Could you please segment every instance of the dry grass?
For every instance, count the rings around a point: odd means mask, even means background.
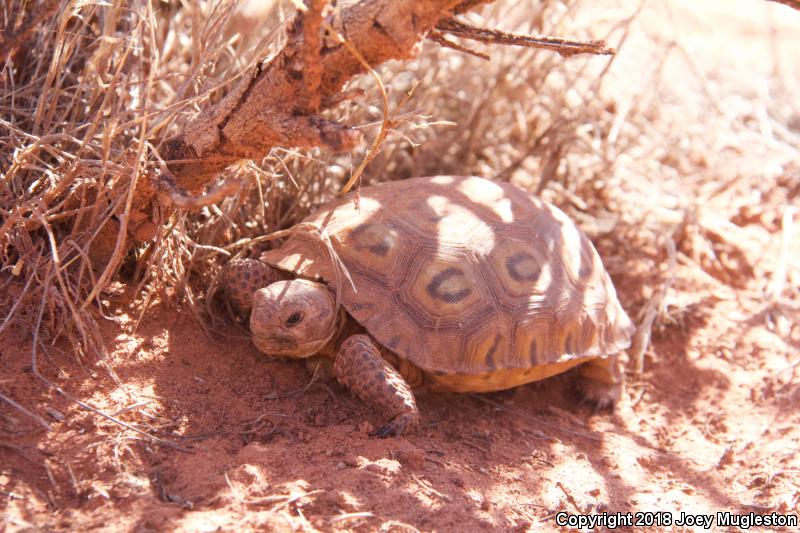
[[[133,187],[144,185],[146,168],[157,163],[157,141],[177,132],[200,107],[218,99],[243,68],[280,45],[280,7],[254,26],[232,2],[162,3],[65,4],[30,31],[30,21],[52,10],[53,2],[14,0],[0,15],[6,28],[15,28],[14,48],[3,48],[0,100],[0,238],[2,331],[12,323],[39,334],[37,346],[65,335],[79,357],[104,355],[96,324],[109,307],[126,303],[142,313],[152,304],[185,304],[200,318],[207,316],[202,304],[222,264],[232,256],[252,254],[259,245],[249,239],[291,226],[343,186],[370,146],[345,155],[275,149],[262,161],[241,163],[228,171],[243,184],[239,193],[196,213],[180,211],[161,218],[151,241],[130,248],[127,234]],[[649,284],[662,301],[643,319],[656,326],[687,301],[675,299],[666,256],[674,247],[678,263],[695,263],[721,286],[741,284],[765,271],[743,262],[742,243],[728,237],[731,216],[749,207],[758,180],[738,170],[737,153],[756,153],[766,161],[764,176],[797,185],[797,166],[790,167],[800,145],[796,125],[800,112],[786,71],[765,84],[763,94],[724,93],[697,68],[690,51],[676,37],[630,87],[608,86],[608,72],[617,67],[615,60],[591,56],[566,59],[549,51],[494,47],[489,62],[426,42],[418,60],[384,66],[378,71],[383,87],[367,76],[350,84],[356,96],[338,107],[337,118],[362,128],[369,141],[378,136],[383,119],[380,91],[385,87],[392,129],[360,179],[361,185],[429,174],[478,174],[517,182],[567,209],[605,250],[612,274],[631,267],[623,261],[637,256],[652,266]],[[562,35],[574,38],[605,38],[622,50],[638,12],[634,4],[612,21],[582,21],[580,2],[545,2],[532,6],[500,1],[469,20],[516,33]],[[680,95],[662,92],[660,80],[673,75],[677,60],[690,86],[707,94],[707,105],[700,109],[681,108]],[[777,287],[797,286],[797,265],[784,253]],[[703,113],[719,135],[682,127]],[[235,29],[247,26],[276,28],[245,39]],[[651,293],[632,295],[634,309],[642,307]],[[682,183],[704,191],[699,197],[681,193]],[[728,204],[731,191],[743,192],[737,205]],[[772,291],[772,306],[784,301]]]
[[[616,57],[562,57],[549,51],[462,44],[491,57],[489,62],[426,42],[418,59],[376,69],[388,101],[389,134],[359,180],[361,185],[425,174],[478,174],[516,182],[564,208],[595,241],[630,313],[642,325],[632,357],[645,380],[630,380],[633,407],[644,407],[605,433],[558,408],[548,409],[556,421],[487,397],[472,396],[493,409],[485,418],[509,413],[536,428],[526,439],[569,435],[594,446],[613,432],[626,460],[643,449],[623,437],[626,427],[658,446],[659,470],[644,469],[641,485],[615,495],[618,504],[668,491],[664,471],[680,481],[680,501],[692,501],[686,483],[701,493],[721,482],[745,502],[775,504],[768,491],[795,493],[784,456],[795,438],[777,423],[797,404],[795,347],[800,346],[800,253],[797,236],[800,187],[800,108],[796,54],[798,19],[782,6],[751,0],[720,1],[709,20],[693,12],[692,2],[651,2],[640,13],[638,1],[523,3],[502,0],[469,20],[509,32],[556,35],[582,40],[604,38],[620,52]],[[366,156],[384,121],[384,102],[375,79],[366,75],[347,87],[354,96],[332,112],[336,119],[362,128],[365,144],[349,155],[275,149],[262,161],[244,162],[227,173],[243,185],[239,193],[198,212],[179,211],[158,217],[158,206],[148,206],[160,223],[152,240],[134,247],[122,227],[132,227],[130,198],[134,185],[146,184],[145,170],[157,164],[158,141],[179,131],[200,108],[218,99],[241,71],[282,42],[278,24],[258,22],[231,3],[116,1],[114,5],[13,0],[0,9],[1,25],[15,29],[0,40],[0,334],[34,340],[33,371],[51,387],[63,386],[71,400],[59,403],[54,394],[33,395],[21,369],[4,350],[0,380],[0,446],[13,457],[4,468],[20,479],[17,485],[0,480],[6,501],[19,500],[19,527],[90,512],[111,487],[132,487],[96,520],[130,521],[140,514],[161,518],[156,509],[193,505],[178,494],[198,481],[196,459],[166,463],[182,470],[180,482],[160,477],[163,455],[150,453],[153,436],[190,445],[224,430],[248,443],[275,430],[258,400],[206,420],[181,410],[207,393],[194,392],[180,410],[176,400],[211,356],[180,374],[181,323],[169,326],[155,348],[145,337],[118,340],[107,362],[100,331],[108,315],[140,315],[158,305],[190,309],[204,325],[231,333],[212,297],[219,268],[233,256],[254,256],[274,242],[259,237],[291,226],[343,187]],[[281,529],[312,529],[314,524],[290,504],[318,499],[316,480],[294,484],[295,473],[256,484],[244,474],[227,476],[228,467],[258,462],[214,443],[199,448],[225,476],[227,491],[209,489],[212,504],[184,518],[187,530],[239,522]],[[721,403],[673,402],[657,390],[664,375],[677,384],[683,369],[650,364],[658,356],[709,377],[708,368],[721,368],[731,377],[704,390]],[[756,370],[747,365],[770,354],[748,351],[756,345],[714,327],[744,328],[757,320],[784,340],[785,360],[778,354]],[[337,427],[324,427],[311,442],[274,446],[275,462],[303,456],[298,450],[330,451]],[[314,378],[301,390],[293,377],[264,393],[263,367],[249,394],[273,402],[322,386]],[[59,350],[100,364],[116,382],[59,370]],[[519,443],[470,444],[478,453],[461,465],[470,473]],[[240,390],[227,383],[246,381],[245,360],[226,374],[212,401],[236,402]],[[522,485],[499,475],[489,478],[497,488],[523,489],[545,504],[538,465],[536,479]],[[370,513],[348,508],[329,519],[329,528],[357,527]],[[363,478],[335,471],[336,455],[319,463],[356,496]],[[727,10],[752,9],[746,25],[717,24]],[[713,447],[704,436],[720,415],[731,427]],[[571,499],[589,476],[570,484],[548,472],[558,489]],[[751,39],[749,25],[772,24],[773,42]],[[722,309],[732,316],[696,332],[696,322]],[[436,491],[448,485],[413,475],[412,489]],[[421,449],[452,449],[438,432]],[[736,408],[725,409],[729,384],[743,396]],[[571,464],[580,462],[576,446],[554,454]],[[708,361],[725,360],[726,365],[691,365],[698,351]],[[762,422],[789,435],[782,440],[759,429]],[[459,469],[450,458],[423,457],[427,462]],[[681,465],[703,465],[700,484]],[[50,451],[36,471],[30,458],[40,449]],[[654,389],[665,402],[663,410],[650,410]],[[382,530],[413,529],[405,523],[385,521]],[[49,425],[43,440],[21,438]],[[675,441],[660,440],[661,428],[673,428]],[[111,415],[114,426],[83,422]],[[290,413],[319,412],[310,401]],[[734,422],[759,419],[758,432]],[[654,353],[648,342],[651,332],[664,351]],[[732,456],[739,463],[725,477],[725,464]],[[520,507],[511,498],[497,513]],[[778,398],[774,406],[759,395],[769,392]],[[681,10],[681,24],[671,24],[674,9]],[[124,367],[133,360],[144,379]],[[81,417],[73,401],[94,412]],[[692,440],[691,424],[707,432]],[[511,465],[515,479],[523,467],[516,459]],[[762,471],[769,478],[764,487],[755,484]],[[687,423],[678,416],[697,409]],[[8,411],[25,423],[9,422]],[[764,499],[747,499],[763,489]]]

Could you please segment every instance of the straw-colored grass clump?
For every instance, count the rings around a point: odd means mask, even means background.
[[[149,172],[158,167],[160,142],[178,132],[198,110],[220,99],[249,64],[278,50],[283,42],[281,24],[292,8],[275,2],[263,13],[253,15],[233,2],[155,2],[69,3],[15,0],[0,15],[11,36],[0,42],[0,110],[0,286],[0,331],[13,324],[35,331],[40,340],[66,336],[78,354],[104,354],[95,322],[120,301],[119,292],[140,312],[155,303],[186,305],[200,317],[208,316],[201,304],[221,265],[234,254],[245,255],[256,250],[248,239],[291,226],[340,188],[364,156],[383,119],[384,111],[374,78],[365,75],[349,84],[354,95],[329,113],[332,118],[363,130],[367,141],[350,154],[275,148],[261,161],[239,162],[223,176],[241,182],[239,193],[195,212],[167,209],[161,204],[135,205],[136,189],[149,186]],[[388,93],[392,130],[362,177],[361,184],[432,174],[476,174],[514,181],[567,208],[593,237],[616,246],[607,262],[612,273],[631,268],[631,256],[664,266],[651,275],[654,290],[635,296],[634,307],[670,280],[668,255],[679,261],[693,261],[723,284],[734,283],[745,269],[736,247],[702,208],[718,195],[716,169],[737,166],[721,146],[761,150],[776,175],[788,175],[785,164],[800,144],[796,132],[773,129],[770,139],[748,116],[748,100],[719,101],[712,81],[695,72],[682,73],[708,93],[708,109],[682,110],[677,95],[659,93],[659,79],[672,73],[674,55],[686,54],[677,40],[637,75],[649,82],[622,86],[616,60],[593,56],[565,58],[546,50],[492,47],[490,62],[427,42],[415,60],[385,64],[378,73]],[[476,23],[522,33],[606,38],[624,54],[629,30],[637,23],[635,6],[612,22],[600,21],[609,35],[582,35],[589,26],[580,16],[587,4],[570,1],[534,3],[498,2],[467,18]],[[768,124],[800,116],[789,90],[777,81],[771,86],[773,101],[783,101],[780,118],[766,110]],[[719,138],[680,127],[694,112],[720,124]],[[682,196],[680,181],[708,181],[706,197]],[[142,211],[149,213],[150,221],[132,220]],[[730,187],[747,187],[741,175]],[[744,107],[731,112],[732,102]]]

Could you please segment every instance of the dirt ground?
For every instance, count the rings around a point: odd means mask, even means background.
[[[106,294],[115,312],[100,324],[110,359],[104,362],[80,361],[65,343],[38,350],[37,369],[75,398],[131,426],[124,428],[45,387],[32,373],[30,330],[9,326],[0,338],[0,391],[41,420],[0,401],[0,503],[5,531],[332,531],[517,531],[558,529],[555,513],[590,514],[664,511],[676,519],[681,513],[800,514],[800,273],[793,258],[800,257],[797,227],[800,169],[777,150],[766,153],[741,152],[746,140],[735,144],[716,180],[681,179],[681,161],[675,163],[677,179],[661,184],[664,195],[710,197],[696,223],[674,233],[675,256],[647,240],[587,227],[617,286],[621,302],[638,324],[661,289],[667,288],[644,359],[644,374],[636,376],[630,361],[626,394],[614,413],[596,413],[573,397],[570,374],[501,393],[479,395],[431,394],[418,396],[423,428],[408,437],[379,440],[368,435],[381,419],[336,383],[315,382],[302,364],[266,359],[234,324],[210,339],[188,311],[155,308],[137,326],[124,289]],[[779,61],[767,63],[775,32],[791,33],[774,53],[798,60],[799,13],[753,1],[739,1],[724,16],[713,7],[701,14],[676,1],[668,26],[682,30],[669,38],[693,55],[676,52],[681,64],[708,73],[715,64],[715,84],[696,89],[719,91],[723,107],[759,91],[759,77],[771,75]],[[648,49],[664,45],[647,32],[664,23],[661,10],[644,10],[611,74],[615,84],[636,94]],[[719,122],[704,123],[702,106],[688,94],[687,99],[669,104],[687,111],[685,127],[720,138]],[[774,135],[800,136],[800,114]],[[153,442],[130,427],[158,436],[164,442]],[[763,127],[756,109],[753,129]],[[796,72],[783,72],[798,85]],[[666,76],[679,86],[685,78]]]

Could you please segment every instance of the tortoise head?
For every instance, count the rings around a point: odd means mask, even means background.
[[[327,344],[336,332],[336,313],[334,296],[323,284],[301,279],[275,282],[255,292],[253,298],[253,307],[250,319],[250,327],[254,343],[259,350],[267,354],[297,358],[306,358],[315,354]]]

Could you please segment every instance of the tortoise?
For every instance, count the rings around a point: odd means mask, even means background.
[[[382,183],[332,201],[306,219],[279,248],[267,251],[257,259],[234,260],[226,267],[224,280],[231,303],[250,314],[250,329],[255,346],[266,354],[302,359],[318,356],[333,358],[335,378],[364,401],[380,409],[388,421],[374,433],[382,437],[410,432],[418,426],[419,414],[412,388],[461,392],[485,392],[506,389],[553,376],[578,365],[583,396],[601,407],[612,407],[622,392],[623,376],[617,355],[629,346],[634,327],[619,302],[611,280],[591,242],[562,211],[512,184],[478,177],[436,176]]]

